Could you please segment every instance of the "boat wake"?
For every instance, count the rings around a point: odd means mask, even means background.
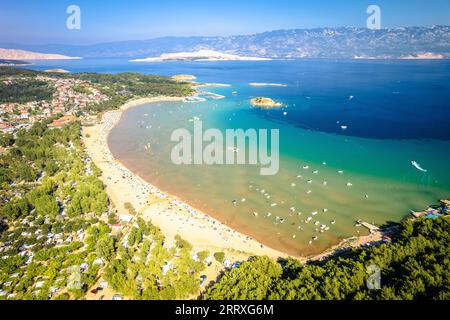
[[[415,161],[411,161],[411,163],[414,167],[420,171],[425,172],[426,174],[427,170],[421,167],[420,164]]]

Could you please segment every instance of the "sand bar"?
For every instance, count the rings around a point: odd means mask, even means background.
[[[276,87],[287,87],[287,84],[273,83],[257,83],[253,82],[248,84],[250,85],[248,86],[259,87],[263,87],[267,86]]]

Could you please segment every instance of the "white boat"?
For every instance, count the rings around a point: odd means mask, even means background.
[[[421,167],[420,164],[415,161],[411,161],[411,163],[414,167],[420,171],[425,172],[427,172],[427,170]]]
[[[302,168],[306,170],[310,168],[309,167],[308,165],[304,165],[306,166],[302,166],[304,167]]]
[[[344,125],[342,125],[341,128],[343,130],[347,130],[348,128],[348,126]]]

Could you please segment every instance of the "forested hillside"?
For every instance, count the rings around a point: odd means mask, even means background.
[[[298,299],[302,300],[315,299],[357,299],[450,299],[450,250],[448,245],[450,241],[450,222],[445,218],[439,219],[423,219],[416,221],[406,221],[402,225],[400,234],[390,243],[364,250],[355,250],[349,257],[332,259],[325,262],[302,266],[298,261],[291,259],[280,263],[266,257],[255,257],[244,263],[239,268],[225,273],[221,279],[209,289],[205,295],[205,299]],[[367,271],[370,266],[378,266],[381,271],[381,290],[369,290],[366,284],[369,276]]]

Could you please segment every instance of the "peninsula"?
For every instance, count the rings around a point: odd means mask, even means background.
[[[259,61],[272,60],[268,58],[242,56],[224,53],[218,51],[208,50],[198,50],[200,51],[188,52],[168,53],[162,54],[158,57],[151,57],[147,58],[130,60],[132,62],[155,62],[178,61]]]
[[[78,59],[82,59],[79,57],[71,57],[63,55],[57,54],[51,54],[39,53],[30,51],[11,49],[6,49],[0,48],[0,59],[17,60],[63,60]]]

